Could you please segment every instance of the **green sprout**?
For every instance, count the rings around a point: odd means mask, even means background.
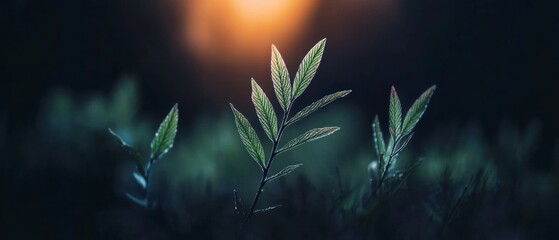
[[[401,178],[395,191],[397,192],[409,175],[420,163],[420,161],[415,164],[409,169],[399,174],[394,174],[392,165],[394,165],[398,156],[410,141],[413,135],[413,131],[419,121],[426,110],[429,102],[436,88],[435,84],[424,92],[413,104],[409,109],[402,122],[402,115],[401,104],[396,91],[394,87],[391,88],[389,108],[389,130],[390,136],[388,142],[385,142],[379,121],[378,116],[375,116],[372,126],[373,131],[374,147],[376,151],[377,160],[372,162],[369,166],[369,172],[372,182],[373,194],[382,194],[388,178]]]
[[[316,44],[306,55],[300,64],[292,85],[289,73],[282,57],[276,47],[272,44],[271,63],[271,72],[274,91],[280,106],[283,111],[283,116],[279,123],[273,106],[263,90],[254,79],[251,80],[252,90],[252,99],[260,123],[265,133],[272,143],[271,151],[267,159],[258,135],[244,115],[231,105],[239,135],[250,156],[256,161],[262,172],[261,181],[251,206],[248,211],[244,210],[241,199],[235,190],[235,208],[238,213],[246,217],[244,223],[248,223],[253,214],[275,209],[281,205],[266,208],[259,210],[255,209],[261,193],[268,182],[286,175],[303,164],[288,165],[276,174],[270,175],[270,167],[275,157],[280,154],[303,144],[329,135],[337,131],[340,127],[332,127],[314,128],[287,142],[283,147],[279,147],[282,134],[287,127],[337,99],[346,96],[352,90],[341,91],[328,95],[304,108],[290,118],[289,115],[295,100],[304,92],[312,80],[319,66],[325,48],[326,38]]]
[[[136,197],[126,192],[127,197],[137,204],[145,208],[150,208],[154,206],[154,204],[148,194],[149,182],[153,165],[165,155],[173,146],[177,131],[178,119],[179,112],[177,103],[175,104],[160,125],[150,145],[150,157],[148,158],[143,157],[138,151],[125,142],[123,138],[121,137],[111,129],[108,130],[118,140],[121,145],[129,154],[133,156],[136,161],[137,169],[133,173],[134,178],[143,191],[142,197]]]

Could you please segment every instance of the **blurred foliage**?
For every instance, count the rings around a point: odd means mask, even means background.
[[[48,91],[37,119],[39,139],[47,145],[44,149],[54,148],[53,151],[64,150],[69,154],[73,148],[86,152],[95,150],[93,136],[107,131],[110,125],[127,142],[133,146],[142,144],[147,145],[152,134],[149,132],[151,123],[138,119],[137,115],[138,107],[138,88],[132,76],[123,76],[118,82],[109,97],[101,94],[95,94],[86,97],[74,96],[69,89],[57,88]],[[70,161],[67,157],[58,159],[56,164],[70,168],[81,166],[77,160]],[[38,162],[29,162],[29,164],[49,164]]]
[[[186,184],[194,182],[203,183],[198,186],[209,186],[216,192],[230,192],[239,186],[252,185],[259,177],[256,164],[246,164],[252,161],[244,149],[240,148],[240,140],[236,134],[236,128],[230,120],[230,114],[225,114],[218,117],[210,117],[204,116],[195,121],[193,125],[179,135],[174,150],[169,153],[169,161],[160,162],[161,175],[164,175],[168,183],[178,189]],[[304,175],[315,185],[319,186],[323,185],[327,186],[335,183],[335,166],[353,166],[353,164],[346,164],[352,159],[346,155],[356,148],[355,140],[350,137],[359,131],[354,123],[358,121],[354,110],[348,108],[334,107],[322,113],[318,113],[307,121],[301,121],[286,132],[286,138],[295,137],[297,133],[311,128],[311,122],[313,126],[331,124],[335,122],[346,130],[327,139],[322,140],[320,144],[310,144],[299,147],[297,152],[287,152],[279,155],[277,161],[286,165],[300,162],[313,164],[305,165],[292,174],[299,174]],[[365,161],[361,167],[355,166],[352,170],[359,171],[362,179],[366,179],[367,174],[363,169],[366,165]],[[250,196],[254,194],[249,189],[240,192],[242,196]],[[273,171],[279,171],[281,167],[272,168]],[[273,184],[266,189],[274,189]],[[295,180],[285,179],[290,182]],[[268,141],[264,145],[269,145]]]
[[[489,143],[487,143],[479,125],[473,123],[469,123],[462,127],[444,127],[435,131],[433,134],[422,147],[428,160],[418,169],[419,175],[429,182],[433,183],[437,182],[445,170],[449,170],[450,178],[455,181],[466,182],[478,169],[482,168],[490,174],[494,174],[494,164],[491,157]]]
[[[367,166],[374,158],[374,148],[368,121],[359,110],[350,105],[336,104],[294,124],[285,134],[287,140],[314,126],[339,125],[343,130],[319,143],[300,146],[297,152],[286,152],[276,159],[283,165],[305,163],[289,178],[284,178],[266,188],[265,202],[284,205],[264,216],[256,216],[254,238],[274,239],[291,237],[298,238],[331,238],[340,239],[401,238],[432,239],[436,237],[461,238],[542,239],[553,235],[552,226],[558,226],[556,202],[559,198],[557,166],[546,171],[535,169],[531,164],[537,150],[542,129],[537,120],[521,127],[503,121],[495,137],[485,136],[480,124],[475,122],[441,125],[433,129],[419,130],[407,148],[400,154],[398,164],[405,165],[422,158],[423,163],[409,179],[399,195],[393,198],[371,200]],[[37,119],[37,132],[23,132],[24,136],[34,135],[33,140],[18,142],[24,153],[23,164],[28,168],[20,177],[32,189],[48,189],[44,184],[61,184],[65,190],[45,192],[43,203],[29,206],[32,200],[23,200],[15,209],[32,206],[54,216],[65,211],[76,212],[59,220],[46,223],[48,232],[56,232],[55,237],[67,236],[67,229],[78,231],[84,226],[98,238],[136,239],[141,238],[176,239],[187,238],[228,238],[238,229],[241,219],[234,215],[232,190],[236,189],[245,201],[253,197],[252,187],[259,178],[257,167],[243,149],[226,105],[222,114],[207,113],[196,116],[180,116],[191,119],[189,126],[181,125],[172,151],[154,166],[152,190],[162,200],[159,211],[149,214],[131,204],[124,196],[125,190],[134,188],[134,160],[121,151],[107,130],[109,126],[133,146],[148,146],[159,119],[151,120],[139,114],[138,88],[132,76],[123,76],[109,95],[74,96],[70,90],[62,88],[53,89],[46,96]],[[4,141],[6,133],[5,121],[0,116],[0,141]],[[54,173],[71,177],[48,178],[45,183],[40,178]],[[554,154],[555,162],[559,164],[559,143],[555,143]],[[15,224],[29,221],[25,212]],[[11,231],[25,232],[23,227]],[[39,224],[42,218],[29,222]],[[66,180],[78,178],[80,183]],[[28,238],[36,235],[27,231]]]

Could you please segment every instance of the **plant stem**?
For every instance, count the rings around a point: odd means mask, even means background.
[[[406,171],[405,175],[396,188],[393,193],[393,196],[396,196],[399,192],[402,187],[407,180],[413,173],[414,170],[421,164],[421,160],[420,160],[416,163]]]
[[[466,193],[472,184],[473,184],[474,178],[472,178],[465,187],[455,204],[454,204],[450,210],[445,216],[443,220],[443,224],[439,232],[439,236],[442,237],[446,228],[449,224],[453,217],[456,210],[462,202],[463,199]]]
[[[155,159],[151,158],[150,158],[146,167],[145,166],[145,170],[143,173],[146,184],[144,191],[144,198],[146,201],[146,207],[149,208],[150,206],[149,197],[148,193],[151,173],[151,166],[152,168],[154,161],[155,163]],[[142,172],[141,170],[138,172]],[[137,168],[140,169],[142,168]]]
[[[391,151],[389,156],[388,161],[383,170],[383,172],[380,180],[379,180],[377,189],[381,194],[382,192],[383,181],[384,181],[386,177],[386,176],[394,158],[399,152],[395,152],[395,147],[398,146],[399,142],[401,139],[402,138],[398,136],[394,141],[393,145],[389,148]]]
[[[259,187],[246,218],[245,219],[242,228],[243,228],[247,225],[251,218],[254,213],[256,206],[257,202],[264,187],[267,182],[267,178],[270,167],[272,162],[277,154],[277,150],[282,134],[286,127],[286,125],[289,115],[290,110],[293,103],[293,101],[284,113],[277,136],[274,140],[272,145],[272,149],[268,161],[266,165],[263,169],[263,172]]]

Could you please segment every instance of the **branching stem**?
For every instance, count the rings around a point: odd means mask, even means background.
[[[267,179],[270,167],[275,157],[278,153],[277,149],[283,132],[287,126],[289,115],[290,110],[293,103],[292,101],[284,113],[280,126],[280,128],[276,137],[273,142],[271,151],[270,156],[266,165],[263,169],[262,177],[260,183],[258,190],[256,193],[250,209],[244,221],[242,228],[244,229],[249,222],[251,218],[255,211],[256,205],[265,185],[268,181]]]

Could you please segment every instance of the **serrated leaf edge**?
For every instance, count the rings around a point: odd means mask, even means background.
[[[308,131],[291,140],[286,144],[279,151],[278,149],[278,154],[289,150],[299,146],[305,143],[307,143],[327,136],[332,134],[340,129],[339,127],[325,127],[321,128],[315,128]]]
[[[271,72],[273,85],[276,96],[281,107],[285,111],[287,111],[290,105],[292,96],[292,90],[291,81],[287,67],[279,51],[274,44],[272,45],[271,66]]]
[[[311,49],[305,56],[300,64],[297,72],[294,79],[292,91],[292,99],[295,99],[301,95],[306,89],[310,84],[316,73],[321,61],[323,54],[326,42],[326,37],[312,47]]]
[[[350,92],[351,94],[352,90],[343,90],[345,91],[341,91],[331,94],[327,95],[304,108],[295,114],[286,124],[288,126],[302,119],[321,108],[329,104],[338,99],[347,96]]]
[[[277,124],[277,117],[274,109],[270,101],[267,96],[263,90],[254,79],[251,79],[252,92],[251,97],[253,103],[257,114],[258,119],[260,123],[266,134],[271,141],[274,141],[277,136],[278,127]]]
[[[178,105],[176,103],[161,123],[154,137],[151,142],[150,147],[151,149],[150,154],[150,158],[155,160],[161,158],[165,154],[173,147],[178,127],[179,114]]]
[[[263,148],[259,138],[257,134],[254,129],[244,115],[234,108],[234,107],[230,102],[230,106],[233,112],[235,117],[235,121],[237,128],[238,132],[242,142],[250,156],[254,159],[256,163],[260,166],[261,170],[264,170],[265,166],[265,157]],[[253,143],[249,137],[252,138]],[[254,143],[257,146],[253,146]]]

